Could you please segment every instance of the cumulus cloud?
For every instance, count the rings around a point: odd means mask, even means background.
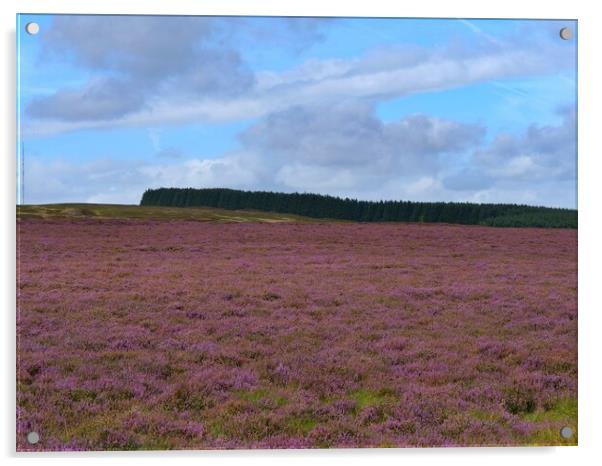
[[[421,115],[410,115],[389,123],[380,122],[369,103],[352,101],[329,107],[301,106],[267,116],[241,134],[241,149],[214,159],[205,159],[167,147],[155,160],[132,162],[106,159],[92,162],[75,162],[57,161],[45,163],[34,160],[28,174],[28,202],[72,201],[137,203],[144,189],[164,186],[183,187],[228,187],[241,189],[312,192],[365,199],[407,199],[429,201],[513,202],[568,207],[575,207],[576,177],[575,114],[565,110],[558,125],[533,125],[520,134],[497,135],[489,145],[483,146],[484,128],[477,126]]]
[[[446,189],[441,186],[440,179],[453,163],[460,160],[464,154],[476,150],[485,134],[485,129],[479,125],[467,124],[420,114],[408,115],[398,120],[386,123],[377,118],[372,104],[368,101],[348,100],[327,106],[315,105],[297,106],[271,114],[246,130],[241,136],[244,152],[260,156],[262,168],[268,167],[272,177],[260,178],[267,184],[266,189],[316,192],[367,199],[432,199],[438,196],[444,198]]]
[[[152,107],[153,100],[167,91],[174,98],[197,98],[210,95],[214,98],[239,95],[253,85],[253,74],[245,65],[237,51],[216,42],[218,34],[215,22],[209,18],[195,17],[117,16],[113,17],[95,16],[58,16],[54,17],[48,32],[41,37],[43,56],[73,63],[91,72],[96,77],[79,88],[59,89],[52,95],[35,98],[27,107],[28,114],[34,118],[73,121],[115,121],[133,112]]]
[[[316,191],[339,195],[351,193],[360,197],[372,197],[380,191],[376,187],[389,183],[389,193],[393,198],[405,193],[404,189],[425,189],[424,180],[436,174],[444,165],[441,156],[447,154],[453,155],[475,147],[483,136],[484,128],[421,115],[411,115],[391,123],[383,123],[375,115],[373,106],[365,102],[351,101],[328,107],[316,106],[299,106],[267,116],[241,134],[241,149],[214,159],[202,159],[173,148],[161,149],[153,162],[134,162],[105,161],[96,165],[76,162],[34,167],[28,180],[28,186],[44,186],[43,177],[54,179],[57,189],[45,189],[45,201],[85,199],[96,201],[113,198],[113,188],[124,186],[123,197],[134,203],[145,188],[162,186],[229,187],[247,189],[266,189],[290,191]],[[390,183],[394,177],[400,182],[396,193]]]
[[[559,48],[539,39],[529,43],[515,41],[504,47],[484,41],[482,45],[466,44],[426,48],[415,46],[392,45],[367,51],[363,56],[343,59],[310,59],[290,69],[279,71],[250,70],[232,36],[249,35],[254,23],[245,18],[111,17],[78,17],[74,23],[69,17],[58,16],[46,37],[48,54],[65,58],[107,80],[100,88],[89,83],[81,89],[59,89],[55,94],[34,100],[28,108],[31,119],[24,121],[23,134],[51,134],[78,129],[124,126],[151,126],[190,121],[218,122],[261,117],[296,105],[319,104],[328,105],[342,100],[357,99],[386,100],[419,93],[454,88],[488,80],[496,80],[518,76],[529,76],[556,71],[567,63],[568,49]],[[271,34],[270,49],[288,44],[286,38],[305,37],[309,40],[319,40],[324,20],[295,19],[265,19],[260,28],[255,24],[256,34]],[[78,97],[82,103],[81,119],[75,121],[79,111],[75,105]],[[96,116],[89,110],[96,106],[100,109]],[[98,37],[88,33],[96,28]],[[235,31],[239,25],[244,32],[240,33]]]
[[[29,158],[26,172],[25,199],[27,203],[78,202],[100,202],[133,203],[139,202],[140,193],[145,181],[138,176],[138,168],[135,162],[118,160],[109,157],[91,161],[74,161],[62,158],[58,158],[51,160]]]
[[[531,125],[522,135],[498,134],[489,147],[476,152],[474,158],[478,166],[486,173],[499,178],[523,179],[532,182],[539,180],[568,180],[576,178],[576,159],[577,153],[576,140],[576,116],[573,109],[563,109],[559,111],[562,121],[559,125]]]
[[[321,167],[356,168],[364,173],[386,173],[395,169],[408,174],[436,169],[439,155],[460,152],[479,142],[485,132],[481,126],[460,123],[422,115],[412,115],[390,123],[384,123],[376,117],[373,106],[363,101],[345,101],[328,106],[296,106],[268,116],[244,132],[240,138],[246,148],[282,164],[300,164]]]
[[[373,111],[378,102],[424,92],[438,91],[485,81],[555,72],[565,67],[570,49],[531,35],[532,43],[494,39],[475,29],[477,44],[454,44],[428,48],[393,45],[380,47],[351,58],[309,59],[286,70],[250,70],[238,45],[242,41],[271,40],[270,50],[299,42],[301,48],[320,39],[327,20],[298,19],[263,19],[263,24],[244,18],[55,16],[49,30],[40,37],[44,58],[75,64],[94,78],[78,86],[65,87],[31,100],[23,124],[23,135],[53,134],[87,128],[146,127],[156,155],[137,162],[108,158],[93,162],[57,160],[50,162],[32,160],[28,172],[29,202],[75,201],[137,203],[144,189],[163,186],[198,187],[226,186],[234,188],[317,192],[368,199],[456,200],[486,202],[522,202],[572,206],[576,174],[575,113],[563,108],[559,125],[532,125],[521,134],[499,134],[484,146],[485,127],[421,114],[407,115],[395,121],[382,122]],[[240,136],[240,149],[209,160],[184,149],[161,146],[161,132],[166,124],[195,121],[221,122],[256,119]]]
[[[148,81],[161,80],[166,74],[175,74],[185,72],[195,65],[193,59],[199,51],[201,41],[206,40],[214,33],[214,26],[210,18],[196,17],[140,16],[55,15],[49,29],[44,35],[42,45],[44,53],[48,56],[70,60],[86,68],[98,70],[108,70],[129,75],[144,76]]]
[[[123,79],[109,78],[92,80],[83,87],[62,89],[47,97],[35,98],[29,105],[27,109],[29,115],[40,119],[55,118],[70,122],[77,122],[83,120],[109,120],[121,117],[126,114],[141,108],[146,103],[141,89],[135,86],[131,79]]]
[[[442,181],[444,187],[453,191],[478,192],[482,199],[496,199],[505,195],[517,201],[575,207],[577,152],[576,115],[573,109],[562,108],[558,111],[561,121],[558,125],[531,125],[521,134],[498,133],[489,145],[475,151],[470,161],[470,168],[465,168],[447,175]]]
[[[145,189],[165,186],[216,186],[225,183],[234,187],[243,187],[244,181],[251,182],[253,175],[237,164],[236,159],[205,160],[199,159],[173,159],[151,163],[139,160],[125,161],[107,157],[89,162],[64,159],[56,159],[51,161],[30,159],[28,167],[25,191],[25,198],[28,203],[77,202],[138,204]]]
[[[466,168],[442,179],[442,183],[445,188],[456,191],[479,191],[491,187],[495,180],[481,171],[470,168]]]

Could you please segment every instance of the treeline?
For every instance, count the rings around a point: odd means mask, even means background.
[[[465,224],[475,224],[505,227],[536,227],[577,228],[577,210],[511,204],[485,204],[450,202],[374,201],[366,201],[315,194],[299,193],[282,193],[258,191],[245,191],[221,188],[196,189],[190,188],[161,188],[145,190],[140,204],[144,206],[199,207],[211,207],[236,210],[247,209],[294,214],[317,218],[339,219],[363,222],[417,222]]]

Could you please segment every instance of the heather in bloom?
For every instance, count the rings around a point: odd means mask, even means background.
[[[296,223],[220,223],[178,220],[18,219],[19,249],[17,343],[17,445],[20,450],[169,449],[384,447],[574,444],[577,438],[561,439],[560,427],[577,427],[577,230],[412,224]],[[30,431],[39,432],[40,442],[30,446],[25,438]]]

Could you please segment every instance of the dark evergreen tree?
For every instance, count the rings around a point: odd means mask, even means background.
[[[412,222],[436,222],[511,227],[544,227],[577,228],[577,210],[510,204],[481,204],[436,202],[432,203],[403,201],[381,201],[375,202],[305,193],[294,193],[256,192],[216,188],[197,189],[161,188],[145,190],[140,205],[153,206],[197,207],[211,207],[227,209],[246,209],[296,214],[311,217],[349,220],[363,222],[389,221]]]

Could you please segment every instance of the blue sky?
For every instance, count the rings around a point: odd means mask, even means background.
[[[163,186],[208,187],[314,192],[365,199],[394,199],[521,203],[576,208],[576,40],[561,41],[558,30],[566,25],[576,31],[577,24],[570,21],[307,18],[177,17],[22,15],[17,19],[19,74],[19,131],[25,147],[25,203],[75,202],[138,203],[144,189]],[[40,24],[39,35],[26,35],[24,25],[32,20]]]

